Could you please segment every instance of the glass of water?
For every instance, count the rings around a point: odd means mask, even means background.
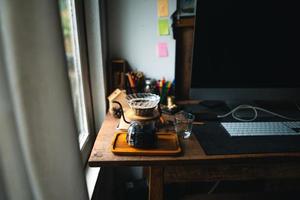
[[[192,114],[184,111],[181,111],[175,114],[175,120],[174,122],[175,126],[175,130],[177,134],[185,139],[189,138],[192,132],[192,124],[195,118],[196,117]]]

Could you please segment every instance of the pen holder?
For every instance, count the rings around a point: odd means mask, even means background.
[[[127,87],[126,89],[126,93],[129,94],[139,93],[143,93],[144,92],[143,89],[142,89],[138,87]]]
[[[167,105],[167,101],[168,91],[167,92],[166,88],[160,87],[158,89],[158,94],[160,97],[160,103],[164,105]]]

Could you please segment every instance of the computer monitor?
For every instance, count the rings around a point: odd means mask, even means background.
[[[300,100],[300,30],[299,26],[300,18],[300,13],[297,1],[285,0],[287,1],[261,0],[242,1],[240,0],[198,0],[197,3],[195,24],[193,58],[192,63],[192,76],[190,97],[193,99],[214,100],[239,101],[242,103],[254,100]]]

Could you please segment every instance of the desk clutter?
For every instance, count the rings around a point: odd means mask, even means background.
[[[168,97],[174,97],[175,93],[175,80],[168,80],[163,77],[160,79],[155,79],[144,76],[146,75],[142,71],[132,70],[128,63],[125,59],[113,59],[109,68],[109,74],[110,78],[108,81],[108,92],[113,93],[117,89],[126,91],[126,94],[141,93],[151,93],[156,94],[160,96],[160,103],[167,106],[168,101]]]
[[[113,69],[115,73],[113,87],[118,87],[108,96],[109,104],[109,111],[115,118],[119,118],[120,120],[113,143],[112,152],[120,154],[159,155],[174,155],[180,153],[181,149],[178,141],[178,134],[172,121],[165,118],[161,115],[173,115],[179,111],[180,107],[175,104],[174,97],[175,81],[168,80],[163,77],[159,80],[147,78],[142,71],[131,71],[125,60],[113,60]],[[183,127],[183,121],[175,127]]]
[[[181,150],[177,133],[173,130],[163,129],[160,128],[168,124],[162,116],[162,112],[160,108],[160,95],[149,93],[138,93],[126,94],[126,91],[117,89],[108,98],[110,103],[110,107],[109,111],[117,118],[120,118],[119,129],[123,131],[116,132],[112,145],[112,152],[121,155],[175,155],[180,154]]]
[[[132,71],[134,72],[129,72],[126,74],[127,78],[126,82],[126,86],[125,86],[127,95],[128,94],[137,93],[151,93],[156,94],[160,96],[160,103],[165,104],[167,104],[167,98],[171,96],[174,96],[175,82],[176,81],[172,81],[166,80],[163,76],[163,78],[158,80],[154,79],[146,78],[142,72],[136,71]]]

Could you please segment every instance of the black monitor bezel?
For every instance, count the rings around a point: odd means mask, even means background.
[[[255,100],[287,100],[300,101],[300,87],[294,86],[269,87],[267,86],[243,87],[228,87],[224,86],[220,87],[193,87],[193,80],[191,80],[190,98],[193,99],[216,100],[221,100],[225,101],[238,100],[244,101]],[[202,0],[197,0],[196,8],[195,25],[196,26],[197,22],[197,11],[199,10],[198,5],[199,7],[198,1]],[[194,63],[194,55],[192,55],[192,69],[191,73],[193,73]],[[194,41],[197,34],[196,32],[194,35]],[[195,32],[197,28],[195,27]],[[195,46],[195,41],[194,44]]]

